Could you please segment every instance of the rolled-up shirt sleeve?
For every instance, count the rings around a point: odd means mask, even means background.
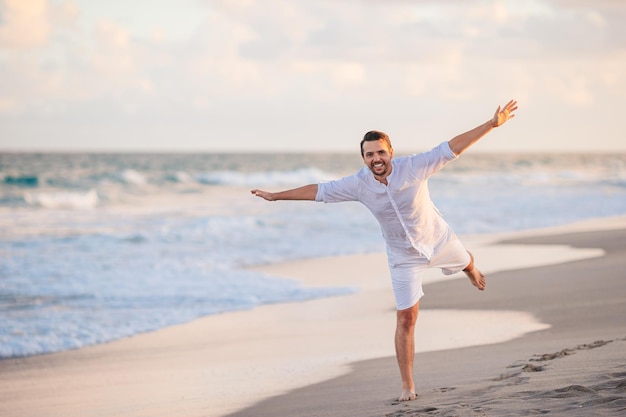
[[[332,203],[350,201],[358,201],[358,191],[359,187],[357,175],[351,175],[340,179],[318,184],[318,189],[315,200],[316,202]]]
[[[459,157],[452,151],[447,140],[439,145],[427,152],[415,155],[411,157],[411,162],[413,169],[416,174],[417,178],[425,179],[428,178],[442,168],[449,162]]]

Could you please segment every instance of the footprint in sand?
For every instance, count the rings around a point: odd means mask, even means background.
[[[522,372],[540,372],[544,370],[544,367],[542,366],[538,366],[531,364],[527,364],[522,367]]]

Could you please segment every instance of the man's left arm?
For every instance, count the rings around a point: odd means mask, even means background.
[[[457,136],[452,139],[448,142],[451,149],[458,156],[484,136],[494,128],[499,127],[507,121],[515,116],[514,111],[517,110],[517,101],[511,99],[502,109],[499,105],[492,119],[471,130]]]

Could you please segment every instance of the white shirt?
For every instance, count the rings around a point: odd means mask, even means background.
[[[318,190],[315,201],[329,203],[348,201],[359,201],[367,207],[379,222],[383,236],[389,249],[404,251],[411,246],[428,259],[432,257],[439,246],[448,240],[452,232],[430,198],[427,181],[430,176],[457,157],[451,149],[447,141],[429,151],[414,155],[395,158],[391,159],[392,171],[387,177],[387,186],[376,180],[368,167],[364,167],[353,175],[325,183],[318,184]]]

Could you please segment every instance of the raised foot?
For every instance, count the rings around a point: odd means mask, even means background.
[[[484,275],[476,268],[475,268],[471,271],[464,271],[469,278],[472,284],[480,290],[484,290],[486,286],[486,279]]]
[[[471,283],[481,291],[485,289],[486,285],[486,278],[474,264],[474,258],[472,254],[468,252],[470,256],[471,260],[468,266],[463,270],[470,280]]]
[[[416,399],[417,397],[417,395],[412,391],[404,390],[398,399],[400,401],[412,401]]]

